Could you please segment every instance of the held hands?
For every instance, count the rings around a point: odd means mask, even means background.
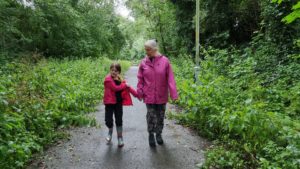
[[[125,84],[127,88],[131,88],[131,87],[125,80]],[[139,101],[143,101],[143,98],[137,97],[136,97]]]

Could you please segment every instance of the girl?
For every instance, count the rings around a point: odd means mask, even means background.
[[[122,134],[122,123],[123,109],[123,105],[132,105],[132,101],[130,96],[130,92],[133,96],[138,97],[136,90],[131,87],[123,80],[122,79],[120,75],[121,71],[121,66],[117,63],[113,63],[110,67],[110,74],[109,74],[105,77],[104,84],[104,94],[103,101],[105,105],[105,123],[109,130],[108,132],[108,136],[106,138],[107,142],[110,143],[112,138],[113,128],[113,115],[114,113],[117,133],[118,139],[118,146],[123,148],[124,144]]]

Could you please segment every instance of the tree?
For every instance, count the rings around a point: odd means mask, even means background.
[[[145,37],[148,39],[151,38],[157,39],[160,45],[160,49],[164,54],[169,55],[175,55],[180,47],[180,42],[178,38],[177,39],[177,34],[175,24],[176,19],[174,14],[175,8],[168,0],[153,0],[149,1],[127,0],[127,4],[133,11],[133,15],[137,18],[145,18],[147,22],[146,21],[148,31]]]
[[[118,27],[119,21],[114,12],[113,2],[105,0],[71,0],[67,1],[63,0],[35,0],[32,6],[26,6],[15,0],[5,0],[0,2],[0,20],[1,44],[0,49],[3,53],[4,51],[15,52],[36,52],[44,54],[46,56],[58,56],[62,57],[67,56],[98,56],[102,54],[115,55],[120,51],[124,42],[124,37]]]

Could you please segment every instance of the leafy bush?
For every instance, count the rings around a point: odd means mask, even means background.
[[[85,114],[95,110],[95,105],[102,99],[103,89],[103,78],[109,71],[110,60],[101,58],[95,59],[86,59],[72,60],[68,59],[62,60],[50,59],[48,60],[42,59],[36,64],[26,60],[21,61],[7,62],[0,70],[0,139],[0,168],[20,168],[24,166],[33,153],[43,150],[43,146],[50,143],[60,135],[56,130],[72,126],[79,126],[83,125],[94,126],[97,122],[92,118],[88,118]],[[129,62],[121,62],[124,71],[130,66]]]
[[[226,150],[222,147],[216,147],[210,151],[206,154],[206,159],[205,166],[202,167],[205,168],[214,168],[233,169],[231,168],[238,169],[243,169],[244,167],[244,162],[242,159],[241,154],[238,153],[234,151]]]
[[[300,121],[299,123],[300,95],[299,91],[300,83],[299,78],[293,72],[297,72],[300,65],[295,55],[290,55],[287,63],[270,68],[270,65],[265,65],[264,71],[257,71],[257,57],[263,49],[254,54],[250,48],[246,48],[242,51],[236,50],[223,50],[209,49],[207,52],[208,55],[201,64],[201,70],[199,76],[199,82],[195,83],[193,77],[193,62],[185,60],[174,64],[180,97],[178,104],[184,107],[186,113],[175,115],[181,122],[197,129],[201,134],[218,141],[217,147],[208,151],[206,155],[207,159],[203,168],[299,168],[300,146],[299,137]],[[272,79],[265,78],[274,75]]]

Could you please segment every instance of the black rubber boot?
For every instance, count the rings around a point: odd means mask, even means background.
[[[156,134],[156,138],[157,144],[162,145],[164,143],[162,137],[162,135],[160,134]]]
[[[151,133],[149,135],[149,143],[150,147],[155,147],[156,145],[154,135],[155,134]]]

